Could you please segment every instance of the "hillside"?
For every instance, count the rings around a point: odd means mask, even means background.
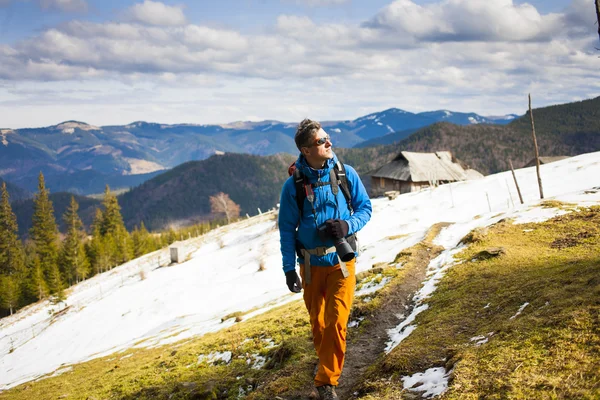
[[[144,174],[125,175],[117,174],[107,174],[91,169],[86,170],[79,170],[68,173],[58,173],[55,171],[46,171],[44,174],[46,185],[55,192],[68,192],[84,196],[86,195],[102,194],[107,184],[108,186],[116,190],[136,186],[164,172],[164,170],[156,171]],[[14,178],[16,183],[32,192],[37,191],[38,180],[38,176],[28,175]]]
[[[288,178],[287,168],[295,159],[293,155],[283,154],[263,157],[244,154],[227,153],[223,155],[215,155],[206,160],[187,162],[150,180],[122,195],[118,199],[122,209],[123,218],[129,229],[143,221],[149,229],[159,229],[171,224],[196,222],[210,217],[210,206],[209,197],[219,192],[227,193],[231,199],[241,207],[242,216],[247,213],[254,216],[259,210],[266,211],[277,205],[283,181]]]
[[[72,196],[74,196],[79,205],[79,209],[78,214],[86,227],[90,227],[95,214],[95,209],[101,207],[101,201],[99,200],[64,192],[54,193],[51,192],[49,197],[53,204],[54,214],[60,232],[66,232],[66,225],[62,218],[64,214],[69,206]],[[32,218],[34,210],[33,198],[16,201],[11,204],[12,209],[16,216],[19,230],[19,236],[24,237],[28,236],[32,223]]]
[[[421,129],[396,144],[396,154],[402,150],[424,152],[443,150],[451,150],[455,156],[483,174],[489,174],[509,170],[509,159],[516,168],[523,166],[535,156],[531,134],[531,125],[529,111],[526,114],[507,125],[489,125],[483,124],[467,126],[460,126],[447,123],[438,123]],[[533,112],[540,155],[545,156],[571,156],[600,150],[600,97],[590,100],[536,109]],[[383,159],[389,160],[389,153],[385,152]]]
[[[11,202],[14,201],[26,199],[32,197],[32,193],[31,192],[16,185],[10,182],[8,182],[0,178],[0,187],[4,183],[6,183],[7,190],[9,193]]]
[[[502,173],[481,179],[399,196],[394,200],[374,199],[372,219],[360,233],[362,253],[357,262],[358,285],[349,328],[348,356],[339,390],[341,399],[414,399],[440,395],[444,398],[597,398],[600,394],[596,370],[600,360],[600,333],[598,322],[599,269],[600,177],[597,173],[600,152],[543,165],[547,201],[538,200],[535,174],[531,168],[516,171],[526,203],[517,205],[515,186],[505,186],[511,173]],[[289,294],[281,269],[278,235],[273,215],[265,215],[220,228],[188,243],[193,250],[188,261],[167,268],[167,248],[128,263],[74,286],[64,304],[38,303],[0,322],[0,399],[129,399],[306,399],[311,397],[312,372],[317,360],[311,347],[308,320],[300,294]]]

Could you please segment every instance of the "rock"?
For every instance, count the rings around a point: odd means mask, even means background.
[[[498,257],[502,255],[506,254],[506,250],[502,247],[493,247],[484,250],[478,253],[474,256],[475,259],[480,260],[486,260],[492,258]]]
[[[466,244],[475,243],[482,241],[486,235],[488,231],[487,228],[475,228],[461,239],[460,243]]]

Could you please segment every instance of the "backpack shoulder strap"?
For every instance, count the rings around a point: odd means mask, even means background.
[[[349,209],[352,215],[353,211],[351,201],[352,197],[351,196],[351,187],[346,175],[346,170],[344,164],[338,161],[334,168],[335,173],[337,177],[338,184],[342,191],[346,200]]]
[[[296,200],[299,211],[301,220],[303,216],[303,208],[304,200],[306,197],[306,193],[304,185],[305,177],[299,169],[295,169],[293,173],[293,177],[296,190]]]

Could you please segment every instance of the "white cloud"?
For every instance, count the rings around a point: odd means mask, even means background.
[[[97,82],[121,82],[134,104],[140,103],[140,110],[130,110],[131,120],[144,119],[141,115],[156,101],[174,114],[169,121],[204,122],[184,117],[189,108],[185,103],[214,112],[213,121],[224,122],[250,115],[293,120],[299,110],[310,110],[322,119],[336,116],[357,117],[363,112],[393,106],[415,111],[443,108],[484,113],[520,112],[524,107],[516,106],[529,91],[549,101],[590,97],[600,92],[600,83],[589,78],[597,75],[598,63],[593,22],[587,36],[580,26],[588,17],[584,10],[585,0],[575,0],[563,13],[541,15],[530,5],[515,6],[510,0],[499,0],[494,6],[474,0],[445,0],[433,6],[420,6],[408,0],[397,0],[363,25],[319,23],[309,18],[290,15],[279,15],[272,27],[259,34],[191,24],[165,26],[118,22],[97,23],[74,21],[44,31],[35,37],[10,45],[0,45],[0,79],[18,86],[27,81],[72,81],[82,89]],[[448,13],[439,23],[437,7]],[[111,100],[115,105],[126,102],[121,95]],[[142,93],[133,89],[141,85],[149,88]],[[176,94],[189,89],[189,97]],[[516,22],[512,30],[506,20]],[[48,105],[55,100],[50,95]]]
[[[385,29],[398,35],[406,35],[424,41],[550,41],[556,33],[560,33],[562,27],[561,18],[556,14],[549,14],[542,16],[532,5],[525,3],[519,5],[513,4],[513,0],[499,0],[492,2],[486,2],[479,0],[445,0],[437,3],[420,6],[410,0],[396,0],[381,11],[365,25],[374,28]]]
[[[55,9],[60,11],[71,12],[88,12],[88,3],[84,0],[38,0],[40,5],[44,9]]]
[[[181,8],[165,5],[164,3],[148,0],[144,0],[144,2],[140,4],[136,4],[129,8],[125,14],[129,18],[134,21],[150,25],[165,26],[180,26],[186,24],[186,18]]]

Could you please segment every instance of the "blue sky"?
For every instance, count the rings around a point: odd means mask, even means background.
[[[442,109],[492,115],[524,112],[527,94],[531,91],[536,107],[599,96],[600,83],[595,78],[600,66],[593,0],[494,0],[397,0],[393,1],[311,0],[133,1],[103,0],[0,0],[0,129],[52,125],[71,118],[97,125],[124,124],[137,120],[171,123],[223,123],[239,120],[275,119],[294,122],[306,117],[321,119],[351,119],[392,106],[415,112]]]

